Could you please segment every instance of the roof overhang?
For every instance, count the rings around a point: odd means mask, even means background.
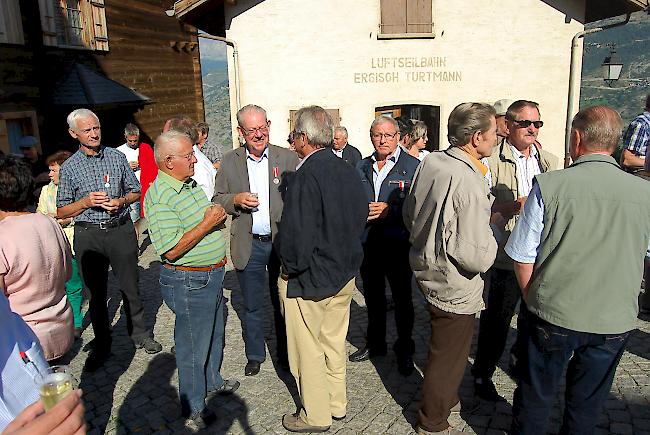
[[[175,2],[173,7],[176,18],[201,30],[216,36],[225,36],[225,24],[224,3],[235,4],[237,0],[180,0]]]
[[[630,13],[648,9],[648,0],[587,0],[586,4],[585,19],[585,24],[629,13]]]

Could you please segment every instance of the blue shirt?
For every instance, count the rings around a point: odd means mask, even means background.
[[[645,157],[648,144],[650,141],[650,112],[644,112],[644,113],[636,117],[629,125],[623,135],[623,141],[625,148],[637,156],[641,157]]]
[[[41,373],[45,373],[48,366],[37,338],[31,329],[20,316],[12,312],[4,291],[0,290],[0,340],[0,432],[4,431],[5,427],[28,406],[39,399],[38,385]],[[24,352],[24,358],[20,355]]]
[[[63,207],[84,198],[91,192],[106,191],[110,199],[123,197],[129,193],[141,191],[140,185],[124,154],[115,149],[102,146],[98,155],[87,155],[80,149],[64,162],[61,166],[57,197],[57,208]],[[75,222],[81,222],[98,223],[121,218],[129,213],[129,206],[121,208],[116,214],[110,214],[101,207],[87,208],[75,218]]]
[[[257,193],[259,204],[256,208],[252,210],[252,234],[271,235],[270,210],[269,187],[268,152],[268,145],[259,160],[254,159],[246,147],[246,160],[250,191],[252,193]]]
[[[505,247],[505,252],[515,261],[521,263],[534,264],[539,251],[541,236],[544,225],[544,205],[540,187],[535,181],[531,190],[522,212],[511,234]],[[650,240],[649,240],[646,257],[650,258]]]
[[[371,158],[373,162],[373,182],[375,197],[375,202],[377,202],[380,194],[381,186],[383,182],[397,162],[402,148],[398,145],[392,155],[387,157],[384,165],[380,171],[378,168],[378,163],[376,157],[376,153],[372,154]]]

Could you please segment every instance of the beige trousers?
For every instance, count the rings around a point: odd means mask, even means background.
[[[318,300],[287,297],[287,282],[280,277],[278,283],[281,305],[286,324],[288,357],[291,371],[297,385],[303,408],[300,412],[301,417],[305,423],[315,426],[331,426],[332,416],[341,417],[346,415],[347,400],[345,379],[347,358],[345,344],[349,324],[350,304],[355,288],[354,278],[349,281],[336,295]]]

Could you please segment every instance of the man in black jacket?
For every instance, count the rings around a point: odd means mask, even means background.
[[[317,105],[300,109],[297,113],[294,134],[294,148],[302,159],[291,179],[286,193],[278,240],[274,241],[282,262],[282,273],[278,283],[281,302],[286,324],[287,345],[290,368],[298,386],[302,408],[297,414],[284,414],[283,427],[292,432],[323,432],[328,430],[333,419],[345,418],[347,402],[345,377],[346,369],[345,341],[348,329],[351,298],[355,289],[354,278],[362,260],[361,239],[368,211],[361,183],[354,169],[330,152],[332,141],[332,122],[326,111]]]
[[[402,218],[402,206],[415,172],[420,162],[398,145],[401,131],[395,119],[381,115],[371,124],[370,137],[376,151],[357,165],[366,194],[366,201],[369,205],[369,213],[364,242],[364,259],[360,270],[368,314],[367,345],[350,355],[350,361],[357,362],[387,354],[386,333],[386,311],[385,280],[389,282],[395,306],[395,319],[398,337],[393,347],[397,357],[398,371],[404,376],[409,376],[414,370],[413,358],[414,346],[412,335],[414,316],[411,292],[412,273],[409,263],[409,235]]]
[[[334,133],[332,149],[333,153],[338,157],[342,159],[353,167],[355,167],[362,157],[358,149],[348,143],[348,133],[346,128],[342,126],[334,127]]]

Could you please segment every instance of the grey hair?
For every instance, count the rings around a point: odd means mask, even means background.
[[[427,130],[428,132],[427,125],[422,121],[418,120],[414,120],[414,127],[412,131],[411,136],[409,147],[411,147],[420,139],[424,139],[427,135]]]
[[[75,130],[77,126],[77,119],[85,119],[91,117],[95,118],[99,124],[99,119],[97,115],[92,111],[88,109],[84,108],[80,108],[72,111],[67,117],[67,122],[68,126],[71,130]]]
[[[154,144],[154,156],[157,163],[163,162],[169,154],[169,150],[175,145],[184,140],[192,144],[192,140],[187,134],[177,130],[170,130],[159,135]]]
[[[129,123],[125,125],[124,133],[125,137],[128,136],[139,136],[140,132],[139,128],[134,124],[130,123]]]
[[[248,104],[240,109],[237,113],[237,120],[239,127],[243,126],[243,120],[246,113],[251,112],[256,112],[262,114],[267,122],[268,120],[266,111],[262,107],[252,104]]]
[[[321,106],[310,106],[299,109],[296,114],[294,131],[299,134],[302,133],[306,135],[308,139],[308,143],[316,148],[331,147],[333,139],[333,123],[329,114]]]
[[[483,103],[468,102],[460,104],[454,108],[449,117],[448,124],[448,139],[451,146],[462,146],[468,144],[471,140],[472,136],[477,132],[485,133],[491,126],[491,118],[495,117],[496,111],[492,105]]]
[[[527,107],[531,108],[536,109],[541,118],[541,113],[539,109],[539,104],[533,101],[525,100],[517,100],[510,105],[507,110],[505,115],[506,119],[513,121],[515,120],[517,115],[522,109]]]
[[[389,116],[383,115],[381,115],[373,120],[370,127],[370,134],[372,134],[372,130],[378,125],[384,123],[388,123],[392,125],[396,130],[398,132],[400,131],[399,126],[399,125],[395,119]]]
[[[618,144],[623,126],[620,115],[613,109],[607,106],[600,105],[586,108],[578,112],[573,119],[572,124],[572,128],[581,132],[584,146],[587,150],[594,151],[603,151],[612,152]]]
[[[346,128],[347,127],[341,126],[336,126],[338,127],[334,127],[334,133],[339,132],[341,132],[347,139],[348,137],[348,132]]]

